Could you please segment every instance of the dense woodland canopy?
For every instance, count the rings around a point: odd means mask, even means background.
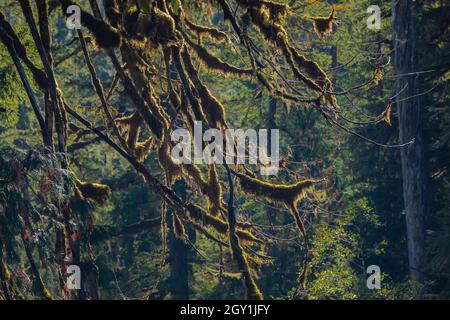
[[[450,297],[449,135],[450,9],[447,1],[421,0],[379,1],[273,0],[104,0],[101,7],[96,0],[0,0],[0,299],[402,299]],[[204,129],[280,129],[280,170],[276,176],[261,176],[261,164],[179,164],[173,161],[171,133],[181,127],[193,132],[195,121],[202,121]],[[82,290],[68,290],[65,274],[69,265],[81,266]],[[366,286],[367,266],[378,265],[382,271],[381,290],[371,290]],[[368,7],[375,4],[381,8],[381,29],[367,28]],[[81,7],[81,29],[69,29],[66,23],[72,4]]]

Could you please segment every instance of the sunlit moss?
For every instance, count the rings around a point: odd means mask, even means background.
[[[209,185],[207,190],[208,200],[208,208],[210,213],[215,216],[218,216],[221,208],[222,194],[222,189],[220,183],[219,177],[215,165],[209,165],[209,174],[208,181]]]
[[[108,185],[101,184],[97,183],[83,182],[79,180],[74,181],[81,195],[85,198],[90,199],[100,204],[104,204],[108,200],[111,195],[111,191]]]
[[[190,205],[186,212],[189,218],[202,223],[203,224],[211,227],[219,233],[224,235],[228,235],[228,224],[220,218],[212,216],[199,206],[195,205]],[[236,235],[243,241],[262,243],[264,242],[257,238],[251,233],[248,231],[240,229],[236,229]]]
[[[180,239],[187,239],[187,236],[185,228],[183,223],[180,218],[176,215],[173,215],[173,219],[172,220],[173,224],[173,228],[175,236]]]
[[[184,21],[188,27],[190,29],[199,35],[199,36],[206,35],[210,36],[213,39],[219,42],[225,41],[229,41],[227,34],[221,31],[216,28],[203,26],[192,22],[188,19],[185,19]]]
[[[381,68],[376,68],[375,73],[374,73],[372,82],[374,85],[378,85],[381,80],[382,80],[384,76],[383,71]]]
[[[115,48],[120,45],[121,39],[118,31],[102,20],[99,20],[95,18],[89,13],[81,9],[81,23],[91,32],[94,37],[96,44],[100,47],[106,49]],[[77,5],[73,2],[68,0],[60,0],[65,15],[67,12],[67,8],[72,5]]]
[[[336,22],[337,18],[336,17],[336,13],[334,7],[328,17],[310,17],[313,22],[314,30],[319,37],[323,37],[332,33],[333,31],[333,26]]]
[[[138,161],[142,162],[145,160],[149,153],[153,145],[154,141],[151,136],[149,138],[143,141],[144,142],[139,142],[136,144],[135,151],[136,159],[137,157]]]
[[[386,108],[383,112],[381,116],[382,119],[390,126],[391,126],[391,117],[392,107],[392,103],[389,103]]]

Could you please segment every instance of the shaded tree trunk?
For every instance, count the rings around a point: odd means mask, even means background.
[[[268,110],[266,120],[266,124],[268,131],[269,129],[268,140],[267,149],[268,151],[272,150],[272,137],[269,130],[276,129],[275,117],[277,109],[277,101],[275,97],[271,96],[269,97]],[[266,214],[271,225],[274,221],[276,217],[276,213],[274,209],[267,205],[266,210]]]
[[[169,286],[169,290],[171,294],[171,298],[175,300],[185,300],[189,299],[189,265],[188,261],[189,255],[189,247],[183,240],[176,237],[173,231],[173,222],[172,224],[173,214],[170,209],[167,213],[167,225],[169,230],[168,235],[169,259],[170,271]],[[184,182],[179,181],[173,186],[181,196],[184,197],[186,193],[186,186]]]
[[[422,283],[424,279],[425,257],[425,231],[424,227],[425,213],[425,194],[424,190],[425,182],[423,171],[423,147],[422,124],[422,111],[418,97],[413,97],[417,95],[416,84],[416,76],[412,74],[415,70],[416,63],[415,50],[415,36],[413,16],[413,5],[411,0],[392,0],[394,55],[394,71],[397,76],[395,86],[397,107],[399,120],[400,142],[404,143],[414,139],[414,143],[401,149],[401,160],[403,183],[403,194],[406,219],[407,236],[409,267],[412,277]]]
[[[171,298],[175,300],[185,300],[189,299],[189,292],[188,277],[189,273],[188,264],[188,247],[184,241],[175,237],[173,230],[172,218],[172,212],[167,212],[167,223],[169,230],[168,236],[169,256],[170,273],[169,284],[169,290],[171,294]]]

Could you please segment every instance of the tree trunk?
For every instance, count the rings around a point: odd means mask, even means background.
[[[171,298],[175,300],[189,300],[189,294],[189,247],[183,240],[176,237],[174,233],[172,220],[173,218],[171,210],[168,210],[167,215],[168,236],[169,258],[170,271],[169,284],[169,290],[171,294]],[[182,181],[175,182],[174,188],[181,197],[184,198],[186,194],[186,184]]]
[[[412,74],[415,70],[416,63],[415,50],[415,34],[411,0],[392,0],[394,55],[394,71],[397,76],[395,85],[396,99],[399,121],[399,133],[400,143],[408,142],[413,138],[415,143],[401,149],[401,159],[403,182],[403,194],[406,218],[409,267],[412,277],[422,283],[424,279],[425,259],[425,231],[424,227],[425,213],[425,194],[424,190],[425,182],[422,165],[423,157],[422,115],[419,98],[413,96],[417,95],[416,84],[416,77]]]
[[[266,124],[268,132],[269,130],[268,138],[268,142],[267,146],[268,154],[272,149],[272,139],[271,130],[276,128],[275,118],[277,109],[277,101],[275,97],[271,96],[269,97],[268,110],[268,111],[266,119]],[[272,225],[276,217],[276,213],[274,209],[270,206],[266,206],[266,214],[271,225]]]
[[[168,236],[169,256],[170,273],[169,284],[169,289],[171,294],[171,298],[175,300],[185,300],[189,299],[189,291],[188,278],[189,274],[188,257],[188,248],[186,243],[181,239],[176,238],[173,231],[172,218],[173,213],[169,210],[167,214],[167,223],[169,230]]]

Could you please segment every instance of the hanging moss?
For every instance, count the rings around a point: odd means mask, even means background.
[[[147,68],[139,63],[140,57],[128,46],[122,48],[122,56],[127,64],[128,69],[132,79],[140,95],[132,94],[131,96],[139,114],[145,122],[153,135],[157,138],[159,142],[163,141],[165,132],[168,126],[167,116],[165,114],[161,109],[158,100],[155,99],[153,94],[150,80],[146,76]]]
[[[224,106],[214,97],[208,88],[204,84],[199,77],[197,72],[192,64],[192,60],[186,48],[182,54],[185,65],[187,70],[190,75],[192,81],[198,93],[199,98],[201,102],[202,112],[205,116],[208,124],[213,128],[218,128],[227,129],[225,110]]]
[[[49,87],[49,82],[46,73],[42,70],[36,67],[33,63],[28,56],[26,47],[24,46],[12,27],[6,20],[4,15],[0,11],[0,26],[6,33],[10,39],[8,40],[13,42],[14,49],[18,55],[23,61],[27,67],[31,71],[34,80],[39,87],[42,91],[46,91]]]
[[[263,35],[267,40],[276,42],[276,38],[280,36],[281,34],[285,34],[283,27],[270,18],[270,12],[266,6],[260,5],[261,6],[250,7],[247,13],[250,18],[255,25],[259,28]]]
[[[272,21],[279,23],[287,16],[288,12],[289,6],[283,3],[276,2],[267,0],[238,0],[238,3],[244,6],[251,7],[256,7],[256,8],[264,6],[267,10],[269,16]]]
[[[225,109],[223,105],[215,98],[209,90],[203,83],[199,83],[200,93],[200,99],[202,102],[202,107],[208,121],[208,124],[213,128],[218,128],[227,129],[227,124],[225,118]]]
[[[392,107],[392,103],[389,103],[386,108],[381,115],[381,119],[386,122],[390,127],[391,125],[391,117]]]
[[[180,109],[180,110],[182,114],[183,121],[185,124],[187,128],[192,135],[194,134],[194,119],[191,113],[188,108],[188,100],[184,92],[182,92],[181,99],[180,104],[181,102]]]
[[[301,54],[296,50],[292,48],[292,53],[294,60],[299,67],[312,79],[323,89],[331,89],[331,81],[321,67],[315,62],[306,58],[305,56]]]
[[[257,73],[256,71],[256,76],[258,80],[269,92],[273,93],[274,91],[274,87],[273,87],[262,73],[258,71]]]
[[[301,56],[291,46],[289,43],[287,33],[283,27],[270,19],[270,13],[267,7],[263,6],[249,9],[249,14],[253,21],[258,27],[266,39],[275,43],[281,50],[296,77],[303,82],[310,88],[315,91],[322,92],[323,88],[316,83],[301,72],[295,58]],[[302,61],[301,57],[298,61]]]
[[[143,40],[144,36],[143,34],[138,32],[138,30],[143,30],[147,27],[141,25],[144,23],[143,18],[150,18],[147,14],[145,16],[141,14],[136,6],[132,6],[127,8],[123,14],[123,29],[127,35],[127,36],[131,38]]]
[[[200,170],[196,165],[192,163],[193,164],[185,164],[183,167],[186,176],[192,181],[199,187],[203,194],[207,193],[208,184],[206,180],[204,178]]]
[[[213,228],[219,233],[224,235],[228,234],[228,224],[220,218],[212,216],[213,215],[208,214],[205,210],[200,207],[196,205],[189,205],[189,206],[186,212],[188,217],[193,220],[200,222],[205,225]],[[263,244],[264,242],[256,237],[248,231],[240,229],[236,229],[236,235],[243,241],[254,242]]]
[[[119,118],[115,119],[116,124],[119,129],[124,132],[129,130],[130,124],[131,126],[132,120],[134,115],[132,113],[132,115]]]
[[[95,18],[89,13],[81,9],[81,23],[93,34],[96,44],[100,47],[105,49],[109,49],[119,47],[121,40],[120,36],[118,31],[102,20],[99,20]],[[67,15],[67,8],[72,5],[77,5],[73,2],[68,0],[61,0],[59,1],[62,5],[64,15]]]
[[[382,80],[384,76],[383,71],[381,68],[376,68],[375,73],[374,73],[372,82],[374,85],[378,85],[381,80]]]
[[[75,182],[78,189],[83,198],[90,199],[100,204],[104,204],[109,198],[111,194],[111,190],[107,185],[96,183],[83,182],[77,179]]]
[[[82,194],[80,189],[78,188],[77,184],[75,184],[74,189],[74,194],[73,198],[77,200],[85,200],[83,194]]]
[[[137,40],[145,42],[147,35],[148,31],[148,27],[150,23],[150,15],[146,14],[142,14],[137,7],[133,6],[133,7],[128,8],[125,12],[123,19],[123,27],[128,37]]]
[[[243,191],[247,193],[269,201],[273,203],[283,205],[290,210],[299,231],[303,236],[306,250],[308,250],[308,244],[306,232],[301,216],[297,208],[297,203],[306,196],[306,193],[311,190],[317,181],[309,179],[303,180],[290,185],[282,185],[274,184],[250,177],[244,174],[236,173],[239,183]]]
[[[308,59],[297,51],[289,42],[287,33],[280,23],[271,19],[271,12],[269,7],[258,1],[251,7],[249,7],[248,14],[253,22],[259,29],[266,39],[276,44],[283,54],[292,71],[297,78],[304,83],[311,89],[322,94],[328,108],[336,115],[334,111],[339,109],[337,101],[334,95],[330,93],[332,90],[332,83],[325,73],[316,62]],[[267,88],[267,82],[263,83]]]
[[[1,256],[0,258],[0,272],[1,272],[3,276],[6,281],[10,281],[11,277],[11,273],[8,267],[4,262]]]
[[[138,112],[135,112],[129,116],[122,117],[115,120],[115,122],[120,131],[127,134],[126,142],[128,146],[131,150],[135,150],[138,139],[142,122],[142,119]]]
[[[155,6],[152,11],[152,19],[151,23],[153,27],[153,31],[150,36],[151,41],[156,44],[166,45],[172,42],[176,41],[176,34],[175,29],[176,31],[175,23],[174,19],[168,14],[162,11]]]
[[[150,99],[152,103],[152,107],[151,111],[154,115],[161,123],[165,132],[169,129],[170,118],[161,105],[160,100],[154,93],[152,88],[150,87],[149,86],[150,98]],[[161,140],[165,136],[161,136]]]
[[[261,277],[260,276],[260,271],[261,267],[264,263],[263,262],[259,257],[255,255],[251,255],[244,253],[245,258],[246,258],[249,269],[251,271],[255,278]]]
[[[253,69],[242,69],[231,65],[217,57],[208,52],[206,48],[193,42],[186,36],[184,38],[189,46],[193,49],[199,58],[202,63],[209,69],[213,71],[216,71],[222,74],[229,75],[253,75]]]
[[[332,33],[333,31],[333,25],[336,24],[336,13],[334,7],[333,7],[332,11],[329,16],[325,17],[310,17],[313,22],[314,30],[317,35],[322,38],[323,37]]]
[[[215,166],[209,166],[208,181],[204,179],[203,175],[199,168],[194,164],[184,164],[183,167],[183,175],[192,182],[200,189],[201,193],[207,197],[208,204],[208,208],[213,216],[217,216],[221,211],[224,212],[226,207],[222,200],[222,192],[220,182]],[[245,223],[239,223],[239,226],[244,229],[250,229],[252,225]]]
[[[171,155],[170,149],[170,145],[168,141],[163,142],[158,150],[158,157],[159,163],[165,174],[167,184],[170,185],[178,178],[182,176],[183,171],[181,166],[173,162]]]
[[[288,11],[289,7],[285,4],[272,1],[259,1],[261,2],[266,6],[269,8],[270,13],[271,17],[275,22],[280,23],[282,22],[284,18],[288,15]]]
[[[175,16],[180,17],[186,16],[185,15],[185,14],[181,0],[170,0],[172,1],[168,1],[168,3],[170,6],[171,13]]]
[[[136,145],[135,150],[135,154],[138,161],[142,162],[145,160],[149,153],[152,147],[154,141],[153,141],[152,137],[149,137],[149,138],[145,140],[142,142],[138,142]]]
[[[273,202],[279,204],[285,204],[289,207],[296,204],[305,196],[307,191],[311,190],[313,186],[317,181],[309,179],[299,181],[296,183],[289,185],[274,184],[254,178],[253,178],[241,173],[236,173],[242,190],[248,193]]]
[[[137,40],[136,45],[140,42],[145,45],[148,44],[152,47],[156,47],[160,45],[165,46],[176,41],[175,21],[170,15],[165,12],[164,6],[159,7],[153,5],[149,12],[143,12],[136,6],[129,6],[123,15],[123,27],[129,38]]]
[[[302,271],[300,278],[300,284],[304,287],[307,279],[308,265],[308,254],[309,248],[306,231],[302,218],[297,208],[297,202],[304,198],[306,194],[318,181],[309,179],[300,181],[290,185],[279,185],[270,183],[238,173],[237,176],[241,187],[245,192],[270,201],[277,204],[284,204],[290,211],[298,229],[303,236],[305,249],[305,256]]]
[[[173,230],[176,237],[180,239],[187,239],[187,234],[184,225],[180,219],[175,213],[173,216],[172,223],[173,221]]]
[[[207,191],[208,199],[208,209],[211,214],[215,216],[219,215],[221,208],[222,194],[222,190],[216,167],[215,165],[209,165],[209,183]]]
[[[45,287],[42,291],[43,298],[47,300],[54,300],[53,296],[52,295],[48,289],[46,288]]]
[[[227,34],[221,31],[216,28],[199,25],[192,22],[188,19],[184,19],[184,21],[188,28],[199,35],[199,36],[203,35],[207,35],[218,42],[227,41],[228,43],[229,39],[227,35]]]
[[[166,68],[166,73],[168,85],[169,93],[169,100],[174,111],[178,110],[182,116],[183,122],[191,134],[194,134],[194,120],[189,110],[188,105],[188,100],[183,90],[181,90],[181,98],[175,90],[174,90],[172,82],[170,78],[171,77],[170,68],[170,60],[171,62],[170,55],[170,50],[165,50]]]

